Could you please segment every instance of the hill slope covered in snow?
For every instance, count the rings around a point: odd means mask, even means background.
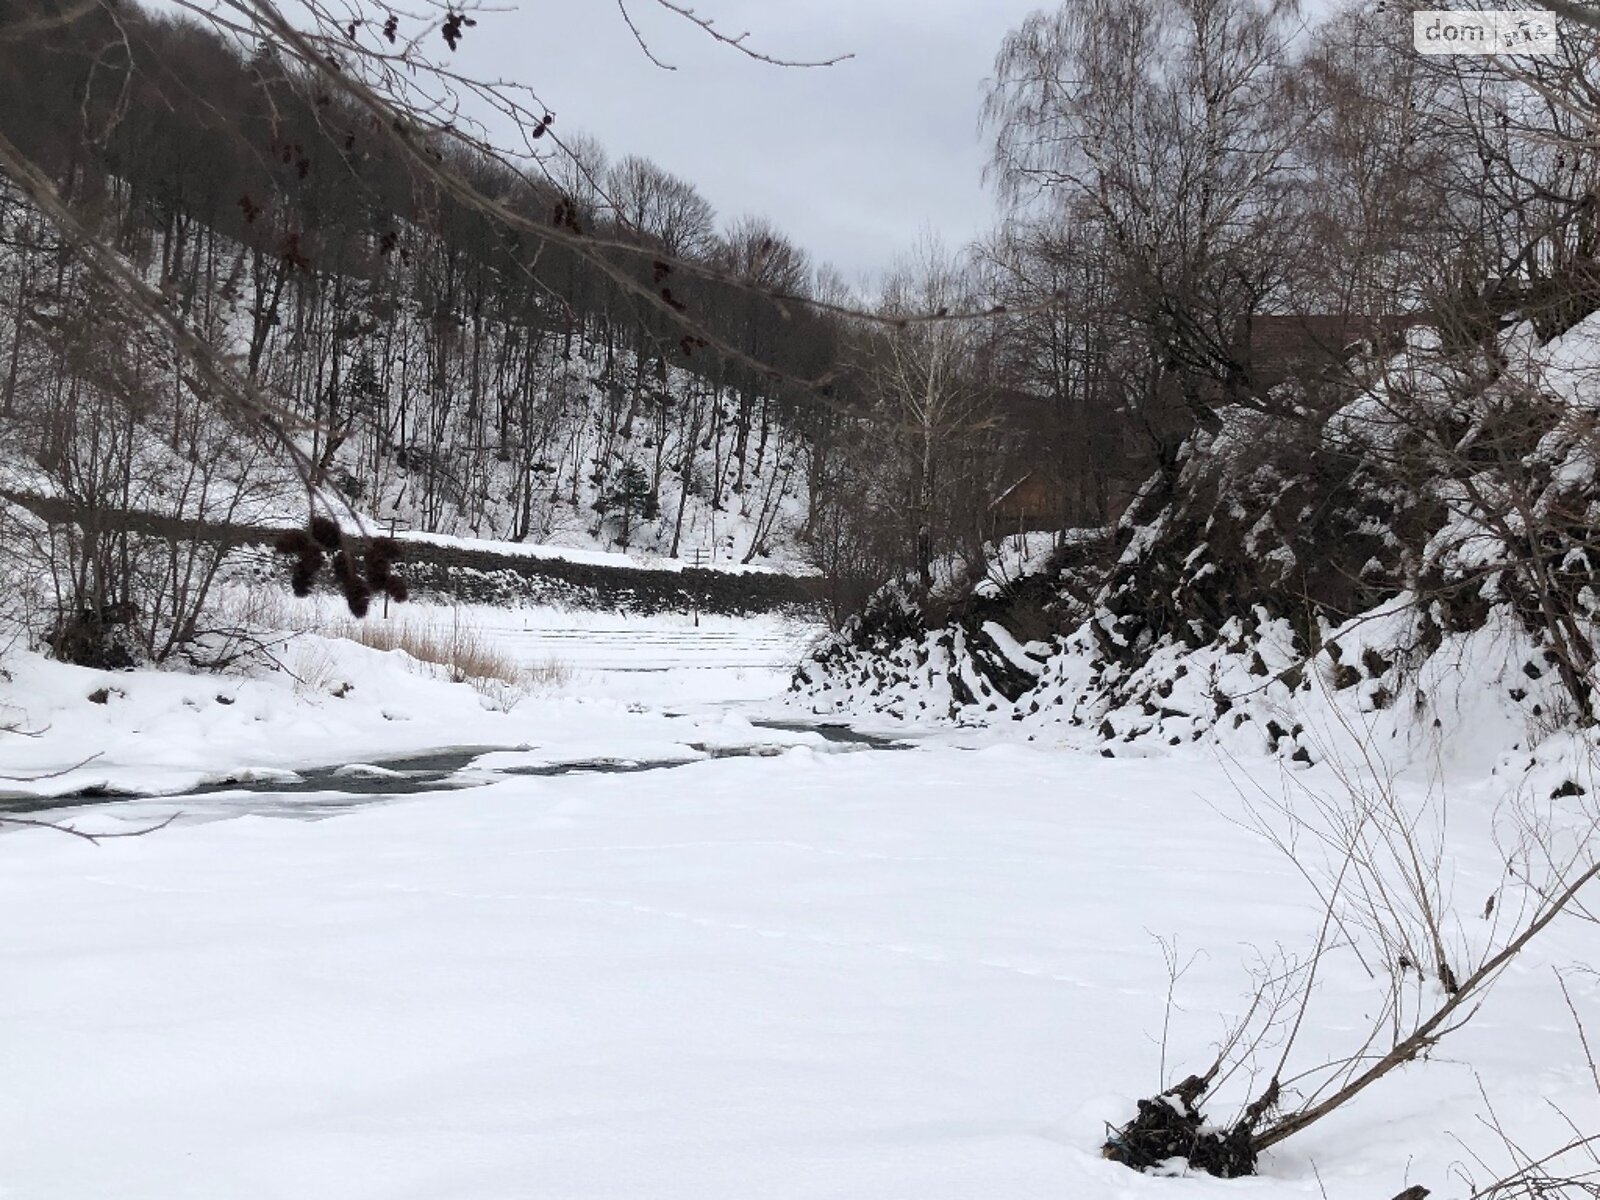
[[[1109,536],[1076,535],[1051,552],[1047,543],[986,581],[954,583],[925,601],[904,584],[891,587],[797,671],[792,691],[812,711],[979,725],[1003,723],[1120,755],[1152,753],[1199,740],[1303,763],[1346,749],[1380,744],[1407,761],[1446,755],[1484,765],[1588,722],[1600,562],[1591,534],[1599,517],[1600,317],[1592,316],[1547,341],[1513,321],[1481,347],[1451,346],[1433,329],[1414,329],[1403,351],[1364,363],[1364,385],[1325,409],[1287,403],[1274,413],[1227,409],[1218,428],[1193,435],[1172,471],[1154,476]]]

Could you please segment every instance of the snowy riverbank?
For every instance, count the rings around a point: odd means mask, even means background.
[[[1510,1135],[1541,1152],[1569,1135],[1551,1101],[1587,1128],[1600,1127],[1600,1103],[1552,970],[1592,957],[1592,925],[1560,923],[1517,963],[1470,1026],[1351,1106],[1266,1155],[1253,1181],[1143,1177],[1099,1157],[1107,1126],[1131,1117],[1135,1100],[1207,1064],[1226,1025],[1251,1005],[1251,965],[1278,946],[1299,954],[1315,937],[1321,909],[1294,864],[1239,821],[1248,779],[1281,793],[1277,761],[1224,761],[1199,743],[1140,761],[996,741],[975,750],[926,732],[913,749],[884,754],[754,722],[776,715],[798,629],[763,623],[691,624],[531,612],[500,615],[499,641],[533,664],[560,648],[572,671],[560,687],[493,712],[472,688],[421,675],[397,655],[303,639],[333,663],[316,691],[278,675],[231,681],[172,673],[100,674],[13,655],[9,700],[40,732],[6,741],[6,771],[22,775],[98,751],[76,772],[23,787],[66,789],[97,774],[109,785],[175,790],[227,770],[357,763],[443,745],[526,748],[479,757],[476,786],[386,798],[323,820],[335,806],[261,813],[257,794],[226,821],[227,792],[205,798],[204,819],[97,845],[34,828],[0,837],[0,1007],[1,1196],[45,1200],[117,1195],[132,1200],[391,1200],[457,1197],[837,1198],[1262,1196],[1373,1200],[1420,1182],[1444,1197],[1469,1195],[1461,1163],[1482,1183],[1506,1154],[1480,1123],[1490,1104]],[[1483,896],[1517,910],[1495,843],[1503,794],[1490,777],[1452,789],[1445,889],[1463,949],[1483,943]],[[1301,1052],[1311,1061],[1346,1052],[1379,992],[1355,955],[1327,956]],[[126,829],[184,807],[183,799],[85,807],[68,815],[82,829]],[[503,776],[492,772],[596,757],[679,762],[672,770]],[[1579,1012],[1600,1012],[1595,978],[1570,975]],[[1296,786],[1335,787],[1328,765],[1294,772]],[[1242,1073],[1215,1101],[1223,1115],[1250,1084]],[[1162,940],[1189,966],[1170,985]]]

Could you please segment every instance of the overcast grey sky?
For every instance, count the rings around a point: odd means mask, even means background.
[[[1040,0],[695,0],[696,11],[729,32],[750,31],[752,45],[786,58],[813,58],[853,52],[854,59],[823,69],[783,69],[751,61],[647,0],[629,2],[654,51],[678,70],[660,71],[641,53],[612,0],[524,0],[515,14],[485,14],[461,45],[461,65],[528,84],[556,111],[559,131],[592,133],[613,158],[640,153],[695,184],[726,221],[748,212],[766,215],[818,260],[831,261],[852,281],[885,268],[927,226],[957,246],[991,225],[995,208],[980,177],[985,155],[977,124],[982,88],[1001,40]]]

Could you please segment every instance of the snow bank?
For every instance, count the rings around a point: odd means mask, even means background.
[[[92,790],[150,795],[183,792],[205,782],[259,778],[260,772],[365,763],[454,747],[517,748],[546,763],[610,756],[646,761],[702,757],[704,748],[746,744],[816,744],[817,735],[734,727],[709,702],[771,692],[815,630],[774,619],[741,624],[726,618],[629,619],[613,614],[398,605],[394,622],[446,633],[458,621],[512,662],[535,670],[528,689],[497,690],[487,698],[467,683],[448,683],[401,651],[379,652],[345,639],[312,633],[281,636],[273,655],[281,669],[262,668],[241,677],[167,671],[106,672],[76,667],[19,650],[6,658],[10,679],[0,683],[0,721],[32,736],[0,735],[0,793],[39,797],[66,796]],[[333,601],[319,597],[292,610],[307,627],[336,627]],[[642,709],[641,698],[674,704],[681,717]]]

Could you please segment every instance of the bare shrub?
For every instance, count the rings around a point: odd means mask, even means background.
[[[294,680],[295,695],[305,698],[333,693],[337,676],[337,664],[333,653],[325,644],[318,642],[303,642],[297,647],[291,665],[284,667]]]
[[[62,270],[60,319],[20,325],[15,350],[27,345],[29,369],[18,374],[19,394],[3,420],[4,451],[31,460],[30,472],[12,485],[34,512],[14,511],[0,528],[17,570],[40,583],[48,597],[32,630],[63,660],[111,668],[190,657],[189,651],[207,631],[209,608],[222,564],[235,545],[227,531],[255,510],[284,500],[287,475],[272,463],[272,439],[264,430],[214,411],[173,359],[171,347],[142,326],[115,292],[102,288],[80,271]]]
[[[1486,1091],[1483,1095],[1485,1112],[1478,1120],[1499,1148],[1504,1166],[1494,1167],[1483,1154],[1459,1138],[1473,1163],[1456,1168],[1456,1172],[1471,1190],[1469,1200],[1573,1200],[1600,1197],[1600,1133],[1587,1133],[1582,1120],[1551,1101],[1552,1108],[1568,1132],[1553,1148],[1530,1149],[1519,1142],[1506,1128]],[[1557,971],[1557,978],[1567,1009],[1571,1015],[1583,1063],[1593,1084],[1594,1096],[1600,1100],[1600,1070],[1589,1034],[1569,989],[1567,973]],[[1491,1177],[1493,1181],[1480,1186],[1473,1175],[1473,1166]],[[1594,970],[1575,972],[1593,977]]]
[[[1204,1126],[1229,1145],[1229,1167],[1252,1171],[1255,1156],[1343,1107],[1391,1073],[1428,1057],[1442,1040],[1472,1020],[1490,989],[1534,939],[1561,917],[1595,920],[1586,903],[1600,871],[1600,819],[1581,804],[1556,818],[1524,789],[1508,800],[1501,819],[1514,833],[1503,849],[1503,872],[1486,898],[1456,899],[1451,886],[1448,797],[1436,772],[1421,791],[1402,785],[1393,769],[1370,751],[1357,728],[1345,729],[1360,748],[1354,761],[1326,751],[1320,757],[1333,773],[1333,787],[1321,788],[1288,771],[1278,793],[1244,775],[1234,779],[1245,801],[1244,825],[1278,847],[1316,896],[1322,916],[1313,943],[1301,956],[1282,951],[1253,970],[1254,997],[1244,1017],[1230,1031],[1209,1068],[1141,1105],[1141,1116],[1113,1134],[1106,1154],[1135,1167],[1155,1168],[1161,1163],[1125,1153],[1145,1132],[1146,1105],[1183,1101],[1196,1129]],[[1303,1032],[1346,1025],[1344,1018],[1321,1014],[1321,977],[1340,962],[1368,980],[1369,1000],[1344,1045],[1334,1053],[1302,1043]],[[1201,1121],[1199,1099],[1241,1071],[1251,1080],[1246,1100],[1226,1122]],[[1151,1144],[1165,1145],[1172,1140],[1164,1126]]]

